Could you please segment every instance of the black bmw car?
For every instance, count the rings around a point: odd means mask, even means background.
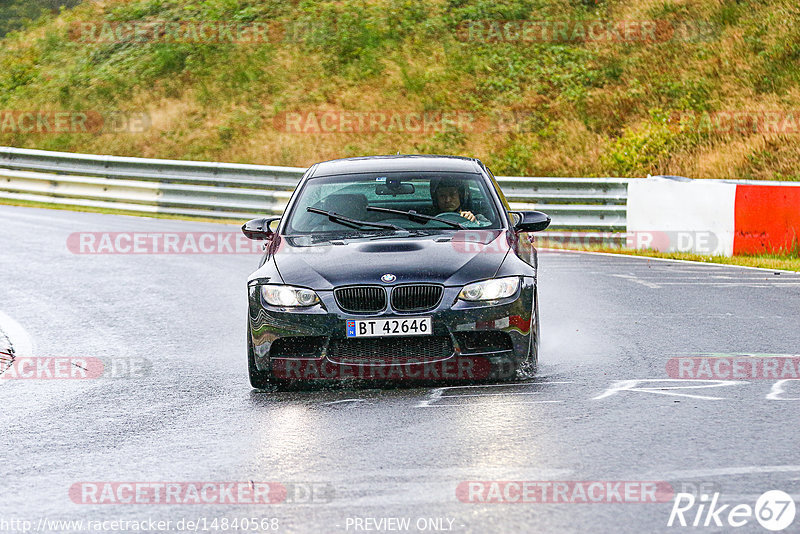
[[[536,372],[539,336],[536,251],[526,233],[546,229],[551,219],[541,211],[512,212],[492,173],[477,159],[443,156],[380,156],[336,160],[315,164],[303,175],[282,216],[251,220],[241,228],[247,237],[267,241],[260,266],[249,278],[248,357],[250,382],[255,389],[296,380],[363,378],[477,380],[531,375]]]

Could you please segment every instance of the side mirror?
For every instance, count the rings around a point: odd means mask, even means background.
[[[280,219],[280,217],[273,216],[273,217],[260,218],[251,220],[246,223],[242,226],[242,231],[247,238],[255,240],[267,240],[271,238],[273,234],[273,232],[270,227],[271,223]]]
[[[521,232],[535,232],[544,230],[550,225],[551,219],[547,214],[537,211],[523,211],[521,212],[511,212],[514,220],[514,230]]]

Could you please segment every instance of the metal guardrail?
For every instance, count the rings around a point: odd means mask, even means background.
[[[552,218],[551,230],[599,230],[607,232],[620,232],[626,230],[627,196],[628,178],[564,178],[542,177],[497,177],[497,181],[512,208],[521,210],[534,209],[547,212]]]
[[[74,206],[107,208],[122,211],[240,219],[271,214],[280,214],[305,170],[301,168],[207,162],[150,159],[80,154],[0,147],[0,198]],[[572,231],[601,231],[595,235],[605,241],[622,241],[622,236],[608,236],[607,232],[624,232],[626,227],[627,178],[497,177],[498,182],[513,209],[536,209],[548,213],[553,219],[551,229],[557,232]]]

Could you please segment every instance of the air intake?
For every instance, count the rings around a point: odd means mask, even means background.
[[[381,311],[385,309],[387,305],[387,300],[385,288],[378,286],[355,286],[335,289],[334,294],[337,304],[342,310],[351,313],[373,313]]]
[[[391,294],[392,308],[397,311],[404,312],[420,312],[433,309],[438,305],[442,297],[443,291],[443,287],[439,285],[425,284],[413,284],[394,287]]]

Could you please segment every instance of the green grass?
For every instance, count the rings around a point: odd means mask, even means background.
[[[0,3],[0,37],[1,37],[13,31],[18,31],[30,26],[45,17],[57,14],[62,7],[72,7],[80,3],[80,0],[2,0]]]

